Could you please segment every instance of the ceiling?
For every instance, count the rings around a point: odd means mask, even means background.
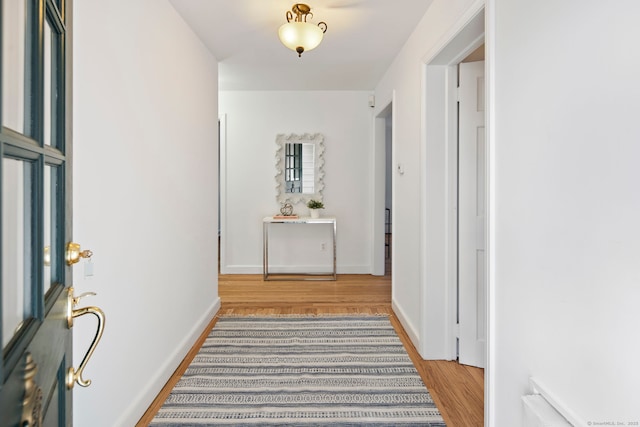
[[[285,13],[290,11],[295,1],[289,0],[169,0],[174,7],[217,59],[219,64],[219,90],[373,90],[433,0],[308,0],[314,16],[308,21],[314,24],[324,20],[328,27],[323,41],[316,49],[303,53],[301,58],[281,44],[277,36],[278,28],[286,22]]]

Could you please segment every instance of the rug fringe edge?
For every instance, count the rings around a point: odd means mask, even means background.
[[[391,317],[391,315],[386,313],[320,313],[290,314],[257,314],[255,313],[251,314],[229,313],[227,314],[218,314],[215,316],[219,318],[226,317],[253,317],[296,318],[303,318],[308,317],[312,318],[317,317]]]

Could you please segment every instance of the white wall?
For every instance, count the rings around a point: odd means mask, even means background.
[[[423,84],[424,57],[442,44],[442,39],[447,36],[451,28],[476,2],[435,0],[377,87],[375,93],[377,104],[375,114],[387,105],[393,97],[394,139],[393,224],[394,254],[393,263],[393,303],[395,311],[423,357],[435,359],[446,358],[448,351],[444,328],[447,317],[446,264],[444,260],[447,210],[445,204],[446,172],[445,139],[423,141],[425,111],[422,110],[424,89]],[[423,230],[421,224],[422,214],[427,216],[427,229]],[[398,163],[404,169],[403,175],[397,172]],[[421,158],[427,159],[428,165],[421,165]],[[427,234],[427,241],[421,241],[422,234]],[[427,184],[422,187],[421,178]]]
[[[74,389],[74,426],[130,426],[135,425],[218,308],[216,227],[217,221],[217,63],[166,0],[110,1],[84,0],[75,2],[74,19],[74,239],[94,252],[95,276],[84,279],[82,264],[74,267],[76,293],[95,291],[99,295],[82,300],[81,305],[97,305],[106,312],[106,331],[85,373],[92,384],[87,390],[78,386]],[[74,358],[77,366],[92,337],[94,321],[83,316],[74,325]]]
[[[640,134],[637,124],[640,113],[640,56],[638,52],[640,4],[634,0],[617,0],[613,2],[492,0],[490,4],[495,25],[492,31],[495,87],[494,148],[494,263],[492,328],[494,332],[491,378],[494,396],[491,403],[495,426],[516,426],[521,422],[520,396],[528,391],[527,378],[534,375],[585,422],[637,423],[640,419],[638,397],[640,346],[637,329],[640,322],[640,196],[639,184]]]
[[[640,32],[634,20],[640,13],[638,2],[621,0],[612,5],[578,2],[490,0],[486,18],[491,25],[487,46],[491,91],[489,99],[492,156],[492,253],[489,369],[487,374],[489,426],[522,426],[521,395],[529,393],[528,378],[533,375],[584,422],[628,423],[640,420],[636,389],[640,381],[640,370],[633,364],[640,354],[635,326],[640,323],[640,294],[638,260],[640,256],[640,194],[636,186],[639,180],[640,134],[635,123],[640,115],[640,84],[635,76],[640,63],[636,45]],[[437,292],[444,273],[439,261],[445,251],[441,234],[434,234],[445,210],[441,193],[446,181],[442,142],[427,139],[421,146],[421,137],[426,134],[421,95],[430,88],[421,88],[423,61],[444,43],[449,31],[476,3],[435,1],[376,89],[376,100],[394,99],[395,162],[403,164],[405,173],[394,177],[395,226],[394,305],[423,355],[430,353],[443,320],[432,302],[434,286]],[[420,210],[429,218],[423,248],[416,229]],[[425,266],[425,282],[420,284],[420,265]],[[423,190],[420,186],[420,172],[426,177]]]
[[[369,92],[350,91],[316,92],[246,92],[220,92],[220,114],[226,114],[226,180],[226,201],[220,202],[226,216],[226,228],[223,223],[222,240],[226,253],[225,264],[221,266],[222,273],[262,273],[262,218],[279,212],[280,206],[276,199],[275,165],[276,135],[294,133],[301,134],[318,132],[324,134],[325,154],[325,188],[323,193],[325,207],[323,215],[336,217],[338,226],[337,249],[337,273],[365,274],[371,272],[371,207],[372,201],[370,180],[372,156],[371,130],[372,126],[372,110],[368,105]],[[293,211],[302,215],[309,215],[305,204],[296,204]]]

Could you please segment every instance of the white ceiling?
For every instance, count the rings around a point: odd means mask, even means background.
[[[308,21],[315,24],[323,20],[329,26],[323,41],[315,50],[303,53],[301,58],[281,44],[277,35],[278,28],[286,22],[285,13],[291,9],[295,1],[291,0],[169,0],[217,59],[219,63],[219,90],[373,90],[433,0],[308,0],[314,16]]]

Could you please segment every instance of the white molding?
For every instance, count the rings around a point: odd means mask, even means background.
[[[227,114],[220,114],[219,117],[219,203],[220,225],[219,235],[220,241],[219,266],[221,274],[227,274],[227,268],[226,264],[227,254],[226,248],[227,238],[227,176]]]
[[[428,353],[439,354],[450,360],[455,359],[455,345],[454,332],[456,311],[455,298],[455,277],[452,273],[451,262],[456,261],[450,257],[455,254],[452,247],[450,227],[452,200],[451,187],[452,172],[450,159],[451,153],[448,147],[456,135],[451,130],[452,123],[448,121],[451,110],[450,99],[456,93],[451,91],[449,66],[456,64],[470,52],[481,45],[485,36],[484,25],[484,0],[474,2],[436,43],[422,56],[421,107],[424,112],[421,118],[420,180],[421,194],[425,194],[428,187],[428,155],[426,151],[429,133],[435,130],[438,135],[442,133],[446,139],[445,155],[447,158],[445,166],[444,189],[445,241],[445,265],[442,280],[446,289],[437,288],[440,278],[430,278],[434,273],[423,263],[420,268],[420,305],[421,337],[419,351],[423,356]],[[428,208],[426,197],[422,197],[420,208],[420,258],[424,260],[428,251],[428,242],[435,236],[429,236],[427,212]],[[427,321],[427,315],[433,312],[433,292],[428,296],[428,284],[436,286],[435,291],[443,291],[442,296],[438,295],[439,303],[443,304],[443,313],[437,317],[443,324],[433,325],[433,319]],[[444,105],[446,109],[444,121],[440,123],[437,115],[431,119],[426,115],[430,111],[434,111]],[[428,87],[433,82],[444,85],[444,95],[431,93],[427,93]],[[437,335],[437,342],[426,338],[430,335]],[[435,76],[433,80],[428,79],[431,70]],[[443,328],[443,335],[438,333],[438,327]],[[436,127],[429,121],[436,120]],[[429,340],[429,350],[425,347]],[[434,350],[434,346],[441,347]]]
[[[486,244],[487,256],[486,287],[487,291],[486,300],[486,359],[484,382],[484,425],[493,426],[496,422],[496,362],[495,358],[496,350],[496,330],[495,291],[496,287],[495,270],[496,257],[495,246],[496,237],[495,232],[495,191],[496,181],[495,158],[495,145],[496,141],[495,130],[496,107],[495,100],[495,38],[496,34],[495,21],[495,0],[487,0],[485,8],[485,73],[486,113],[485,118],[487,154],[486,160],[487,188]]]
[[[225,274],[230,274],[228,275],[239,274],[256,274],[263,275],[263,265],[227,265]]]
[[[446,151],[447,161],[445,168],[446,183],[447,187],[445,199],[447,233],[445,238],[446,254],[446,263],[445,280],[448,288],[446,292],[448,300],[448,304],[445,351],[449,360],[455,360],[457,356],[457,342],[459,326],[457,319],[457,292],[458,270],[458,190],[458,148],[457,144],[458,138],[457,104],[458,94],[458,65],[447,66],[445,75],[446,93],[447,122],[445,124],[445,131],[447,143]],[[453,116],[457,120],[450,120]]]
[[[263,275],[263,265],[231,265],[227,267],[227,274],[256,274]],[[337,274],[347,274],[370,275],[371,265],[351,265],[343,266],[337,265]],[[318,269],[317,265],[312,266],[295,266],[296,272],[301,272],[306,270],[304,269]],[[270,265],[270,273],[277,274],[272,271],[274,267],[280,271],[287,269],[293,270],[291,266],[278,266]]]
[[[353,274],[370,275],[371,265],[349,265],[343,266],[337,265],[337,274]]]
[[[158,370],[156,375],[144,384],[140,384],[142,390],[139,394],[137,399],[133,400],[114,425],[121,426],[132,426],[136,425],[142,416],[174,373],[176,369],[182,362],[221,307],[221,301],[218,296],[211,306],[205,312],[186,335],[183,340],[176,348],[173,354],[163,356],[164,362]]]
[[[422,358],[426,359],[420,350],[421,346],[420,343],[419,334],[414,326],[412,325],[404,311],[397,303],[395,299],[392,299],[392,309],[394,313],[402,325],[410,340],[418,350]]]
[[[552,392],[535,377],[530,377],[529,382],[532,392],[540,395],[549,403],[551,407],[565,418],[572,426],[584,426],[588,424],[572,410],[568,407]]]
[[[397,196],[396,186],[397,182],[397,175],[393,172],[396,170],[395,166],[398,158],[396,150],[397,150],[396,136],[397,128],[397,114],[393,114],[392,110],[391,123],[392,130],[391,133],[391,163],[392,167],[391,190],[391,214],[392,218],[391,223],[391,251],[390,255],[391,259],[391,284],[392,302],[395,298],[395,292],[396,290],[395,283],[397,283],[397,269],[393,267],[395,264],[397,245],[395,243],[396,241],[393,236],[397,236],[397,221],[392,220],[396,216]],[[390,101],[386,105],[390,105],[392,109],[397,105],[397,93],[394,88],[391,92]]]
[[[422,64],[443,65],[450,65],[461,61],[468,53],[472,52],[475,48],[459,52],[457,55],[444,63],[438,60],[438,56],[446,52],[448,46],[450,46],[455,39],[477,16],[485,7],[485,0],[477,0],[469,6],[465,12],[447,32],[443,34],[440,38],[422,57]]]

